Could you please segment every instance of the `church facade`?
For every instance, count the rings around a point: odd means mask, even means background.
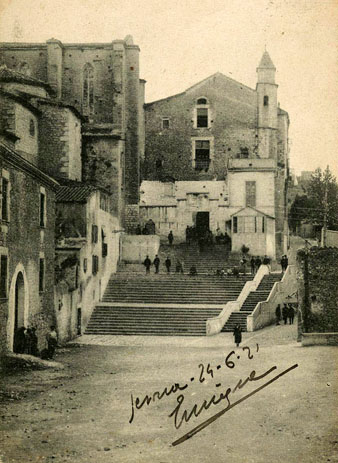
[[[178,242],[185,240],[186,226],[197,228],[197,233],[209,229],[214,233],[218,230],[231,236],[233,252],[239,250],[243,244],[249,247],[252,254],[268,255],[273,258],[286,252],[288,232],[287,222],[288,140],[289,117],[287,113],[278,106],[275,78],[276,69],[269,55],[265,51],[257,69],[257,84],[254,90],[220,73],[215,74],[179,94],[145,105],[146,146],[144,163],[142,167],[143,180],[140,191],[140,216],[143,224],[151,218],[155,222],[156,232],[165,238],[171,229]]]

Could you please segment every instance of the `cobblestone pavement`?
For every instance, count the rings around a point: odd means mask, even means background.
[[[0,461],[6,462],[143,463],[219,462],[223,463],[321,463],[338,461],[337,417],[335,411],[338,404],[337,381],[337,349],[333,347],[302,347],[296,343],[296,325],[272,326],[254,333],[244,333],[242,344],[238,349],[234,347],[232,335],[227,333],[211,337],[139,337],[129,336],[103,337],[84,336],[71,346],[59,350],[57,357],[67,368],[62,371],[36,371],[10,375],[3,380],[0,391],[7,398],[3,404],[0,419]],[[178,445],[171,445],[178,439],[216,413],[267,383],[271,379],[271,383],[233,408],[193,437]],[[183,401],[177,413],[178,425],[185,409],[191,411],[195,403],[201,412],[176,429],[173,416],[169,417],[179,405],[178,398]],[[201,405],[226,395],[228,387],[233,391],[217,404],[211,403],[207,411]],[[251,377],[245,385],[233,392],[240,379]],[[185,389],[162,394],[166,387],[168,392],[175,383]],[[299,365],[277,379],[273,379],[295,364]],[[225,359],[233,349],[236,354],[231,354],[226,365]],[[147,394],[149,403],[141,404]],[[256,379],[261,374],[264,378]]]

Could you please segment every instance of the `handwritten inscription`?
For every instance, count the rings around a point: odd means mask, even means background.
[[[176,404],[173,410],[169,413],[168,417],[173,419],[173,423],[176,429],[180,429],[183,423],[187,423],[193,418],[197,418],[210,408],[226,403],[226,407],[194,428],[183,436],[171,444],[175,446],[182,443],[199,432],[232,408],[255,394],[292,370],[299,365],[296,364],[283,371],[243,397],[232,403],[232,398],[235,393],[243,389],[247,384],[260,381],[278,369],[276,365],[272,366],[258,375],[254,369],[244,378],[238,380],[233,387],[228,386],[213,394],[209,397],[195,403],[190,407],[185,405],[185,396],[182,391],[188,389],[190,384],[194,382],[195,377],[190,377],[190,382],[181,383],[175,383],[170,386],[166,386],[163,390],[147,394],[143,398],[131,396],[131,415],[128,423],[133,423],[136,415],[136,411],[177,393]],[[215,379],[223,365],[221,364],[212,367],[210,363],[206,364],[201,363],[198,365],[199,371],[198,380],[198,384],[206,384],[206,378]],[[241,356],[232,351],[224,359],[224,365],[230,369],[234,369]],[[244,346],[242,349],[245,358],[250,361],[255,357],[250,347]],[[214,387],[218,388],[222,386],[219,381]],[[256,353],[259,352],[259,345],[256,343]]]

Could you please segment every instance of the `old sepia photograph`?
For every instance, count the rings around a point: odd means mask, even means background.
[[[338,7],[338,0],[0,0],[0,463],[338,463]]]

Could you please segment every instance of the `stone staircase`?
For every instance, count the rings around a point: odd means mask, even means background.
[[[252,275],[241,276],[237,277],[231,276],[219,277],[215,276],[199,275],[192,277],[188,275],[174,274],[127,275],[122,272],[111,277],[102,301],[94,310],[86,330],[85,334],[114,334],[137,335],[205,335],[206,319],[217,316],[226,302],[237,299],[246,281],[252,280]]]
[[[183,263],[184,273],[189,273],[191,266],[195,266],[198,274],[214,275],[217,270],[239,267],[239,263],[241,258],[240,254],[236,253],[229,253],[226,246],[214,244],[213,246],[206,247],[202,253],[195,242],[190,245],[182,244],[170,246],[162,243],[159,251],[160,265],[160,273],[166,272],[165,261],[168,255],[170,257],[172,265],[171,272],[174,273],[177,260],[179,260]],[[145,267],[141,264],[133,264],[119,263],[119,273],[145,273]],[[249,274],[249,264],[246,269]],[[154,268],[152,265],[151,272],[154,272]]]
[[[240,324],[242,331],[246,331],[247,327],[247,316],[250,315],[255,308],[258,302],[266,301],[270,293],[275,282],[280,281],[282,277],[282,273],[273,273],[264,276],[261,282],[255,291],[250,292],[244,302],[240,310],[236,312],[232,312],[230,316],[222,330],[222,332],[229,332],[233,331],[236,324]]]

